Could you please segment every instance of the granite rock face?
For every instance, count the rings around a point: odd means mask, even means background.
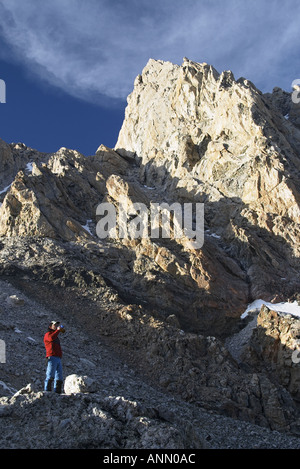
[[[181,67],[167,62],[150,60],[140,76],[135,80],[134,89],[128,100],[124,121],[114,150],[101,145],[93,156],[86,157],[73,150],[62,148],[54,154],[43,154],[27,148],[24,144],[10,145],[1,143],[3,173],[6,177],[2,197],[7,193],[0,208],[0,236],[39,236],[72,241],[96,238],[96,207],[101,202],[133,204],[139,202],[149,208],[152,203],[204,204],[204,243],[202,249],[192,249],[187,239],[113,239],[110,246],[118,245],[122,267],[118,270],[106,259],[105,268],[110,281],[126,295],[132,294],[157,307],[163,302],[166,315],[175,314],[184,328],[214,333],[227,332],[249,302],[260,297],[270,300],[276,296],[287,299],[299,289],[299,168],[300,131],[292,118],[286,118],[288,112],[295,111],[290,94],[276,88],[272,94],[264,95],[249,81],[242,78],[236,80],[231,72],[218,73],[211,65],[195,63],[185,59]]]
[[[251,338],[248,345],[243,354],[243,361],[247,362],[261,370],[266,370],[277,379],[279,383],[285,387],[298,402],[300,395],[299,387],[300,385],[300,369],[299,365],[300,359],[300,319],[290,314],[283,314],[263,306],[257,318],[257,326],[253,331]]]
[[[236,80],[231,72],[218,73],[212,66],[184,60],[182,66],[151,59],[135,82],[133,92],[129,97],[124,122],[114,149],[102,145],[90,157],[64,147],[49,155],[29,148],[24,144],[10,144],[0,141],[0,279],[18,289],[3,296],[1,331],[9,338],[12,315],[21,331],[30,320],[30,314],[22,315],[23,302],[17,305],[6,299],[20,294],[46,305],[55,316],[62,315],[64,322],[75,322],[83,335],[94,340],[90,358],[83,357],[69,371],[68,396],[90,389],[87,381],[98,373],[94,358],[98,353],[100,339],[145,379],[159,390],[207,411],[277,430],[297,433],[299,418],[296,403],[299,374],[295,365],[283,370],[289,357],[272,349],[265,338],[277,334],[275,343],[285,344],[285,326],[273,328],[274,317],[261,312],[259,318],[265,324],[256,326],[238,361],[223,342],[248,326],[240,317],[250,302],[259,298],[269,302],[299,299],[300,137],[298,108],[292,103],[291,94],[277,88],[265,96],[250,82],[243,78]],[[177,238],[175,214],[170,222],[170,236],[156,236],[148,229],[143,237],[122,236],[119,229],[105,237],[99,237],[102,213],[98,210],[99,204],[112,207],[119,217],[121,207],[128,207],[125,218],[127,228],[141,229],[142,222],[136,207],[142,207],[149,223],[153,205],[204,204],[203,245],[197,249],[186,232]],[[7,375],[7,389],[26,386],[31,376],[23,376],[17,360],[18,375],[14,376],[12,364]],[[34,394],[30,398],[39,405],[43,396]],[[194,212],[192,222],[193,230],[199,221]],[[271,357],[276,356],[281,365],[277,369]],[[84,363],[88,368],[88,373],[80,368]],[[78,406],[83,398],[75,396]],[[109,360],[102,366],[109,368]]]
[[[195,63],[185,59],[182,66],[150,60],[140,76],[136,79],[133,92],[129,97],[124,121],[115,149],[123,155],[135,155],[140,165],[140,179],[149,186],[162,185],[171,199],[205,203],[205,219],[208,232],[213,232],[220,236],[228,251],[234,252],[248,280],[249,292],[252,297],[271,297],[276,293],[288,294],[299,287],[298,265],[299,253],[299,164],[300,132],[296,124],[297,111],[289,93],[279,92],[277,87],[271,95],[263,95],[251,82],[242,78],[236,80],[231,72],[218,73],[211,65]],[[291,119],[285,118],[292,108],[294,113]],[[280,285],[279,278],[284,278]]]

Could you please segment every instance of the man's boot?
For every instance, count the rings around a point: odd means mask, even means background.
[[[53,378],[50,378],[47,383],[45,389],[45,391],[51,391],[52,389]]]
[[[62,390],[62,387],[63,381],[59,380],[57,380],[55,385],[54,392],[60,394],[61,394]]]

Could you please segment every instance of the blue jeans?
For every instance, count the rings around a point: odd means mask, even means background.
[[[44,389],[45,391],[50,389],[52,381],[54,380],[54,391],[56,388],[58,380],[59,381],[63,382],[63,376],[61,358],[52,356],[48,358],[47,370],[46,371],[46,377],[44,385]]]

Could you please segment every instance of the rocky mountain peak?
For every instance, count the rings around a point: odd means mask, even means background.
[[[260,298],[267,302],[299,300],[300,141],[299,109],[288,92],[275,87],[272,93],[263,94],[246,78],[236,79],[231,71],[218,72],[210,65],[185,59],[181,66],[151,59],[136,80],[126,108],[124,121],[114,150],[101,144],[94,155],[84,156],[75,150],[63,148],[54,153],[42,153],[23,144],[0,142],[0,279],[35,301],[51,305],[51,311],[63,313],[65,322],[73,320],[92,338],[96,354],[99,337],[103,346],[110,347],[152,384],[186,401],[212,411],[285,431],[297,428],[298,416],[293,394],[295,386],[286,386],[285,380],[278,382],[269,375],[270,361],[268,356],[266,372],[251,349],[264,340],[264,333],[255,333],[244,362],[237,361],[226,345],[248,323],[240,317],[250,302]],[[200,248],[192,244],[185,231],[181,237],[174,236],[178,221],[174,214],[170,224],[170,236],[154,236],[147,225],[142,237],[123,236],[124,230],[110,231],[106,237],[99,237],[102,215],[97,207],[111,207],[120,218],[121,207],[129,207],[122,221],[126,226],[140,230],[143,223],[136,210],[140,207],[149,224],[153,207],[162,204],[183,208],[200,205],[204,208],[203,219],[193,212],[190,231],[202,220],[203,242]],[[15,379],[12,373],[6,375],[14,388]],[[286,375],[298,381],[298,373],[291,372]],[[279,410],[275,415],[271,408],[274,403]],[[10,326],[3,322],[3,330],[10,331]],[[264,320],[260,326],[268,330]],[[284,359],[290,353],[284,349]]]
[[[295,273],[295,259],[299,257],[298,245],[299,201],[299,152],[300,134],[296,122],[297,107],[292,101],[291,94],[275,88],[272,94],[263,95],[251,82],[243,78],[236,80],[231,72],[226,71],[220,74],[210,65],[197,63],[184,59],[182,66],[150,60],[140,76],[136,79],[133,91],[129,97],[124,122],[119,135],[115,150],[124,155],[134,155],[140,166],[140,180],[149,186],[156,185],[163,186],[171,200],[205,202],[207,229],[216,232],[228,245],[228,249],[237,249],[238,256],[246,269],[252,286],[251,291],[255,296],[268,293],[266,286],[257,288],[252,282],[254,272],[261,269],[257,265],[262,256],[268,271],[280,270],[288,259],[288,270]],[[244,263],[245,258],[244,247],[248,252],[250,262]],[[271,284],[269,274],[265,273],[268,277],[267,284]],[[293,119],[287,117],[287,113],[293,114]],[[268,246],[262,247],[266,238]],[[256,249],[256,241],[260,247]]]
[[[162,294],[166,313],[176,313],[182,326],[203,331],[211,324],[211,333],[218,333],[232,323],[227,318],[237,319],[248,303],[260,297],[270,300],[276,296],[288,299],[299,289],[299,152],[300,131],[294,121],[286,118],[293,106],[291,95],[276,88],[272,94],[264,95],[250,82],[243,78],[236,80],[230,71],[219,73],[210,64],[193,62],[185,58],[181,66],[151,59],[135,81],[133,91],[129,97],[124,121],[114,150],[101,145],[93,156],[85,157],[76,151],[62,148],[53,154],[40,153],[21,144],[7,144],[1,140],[2,183],[0,235],[6,238],[13,236],[39,236],[68,241],[102,243],[107,247],[120,246],[130,266],[118,276],[113,265],[105,264],[106,274],[121,293],[132,291],[133,278],[135,287],[134,294],[157,308]],[[96,232],[98,203],[107,202],[115,205],[141,203],[150,208],[152,203],[203,203],[205,237],[202,249],[191,249],[184,238],[174,240],[149,238],[136,240],[109,238],[100,241]],[[188,315],[185,305],[189,302]]]
[[[168,63],[150,60],[140,76],[136,79],[134,89],[129,97],[124,121],[115,149],[124,154],[135,154],[140,161],[144,179],[150,186],[153,178],[163,181],[166,176],[178,196],[183,195],[185,185],[197,199],[219,200],[223,197],[239,197],[244,203],[253,202],[262,197],[262,190],[269,192],[271,188],[269,178],[273,179],[277,172],[289,171],[289,164],[295,163],[295,169],[299,169],[299,163],[294,154],[299,144],[300,135],[297,128],[278,111],[282,109],[286,116],[292,105],[291,94],[285,93],[285,100],[279,98],[277,88],[272,95],[265,96],[250,82],[242,77],[236,81],[231,71],[219,74],[213,67],[206,64],[198,64],[185,59],[181,67]],[[265,184],[259,184],[257,174],[263,164],[267,164],[267,172],[262,181]],[[295,170],[288,175],[292,177]]]

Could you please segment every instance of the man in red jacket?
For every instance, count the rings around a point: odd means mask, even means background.
[[[44,343],[46,351],[47,363],[46,377],[44,385],[44,391],[51,391],[52,387],[52,383],[54,380],[54,391],[60,394],[62,390],[63,378],[62,365],[61,361],[62,355],[62,351],[60,343],[58,336],[61,332],[65,332],[64,327],[59,325],[60,323],[56,321],[52,321],[49,325],[48,330],[44,337]]]

